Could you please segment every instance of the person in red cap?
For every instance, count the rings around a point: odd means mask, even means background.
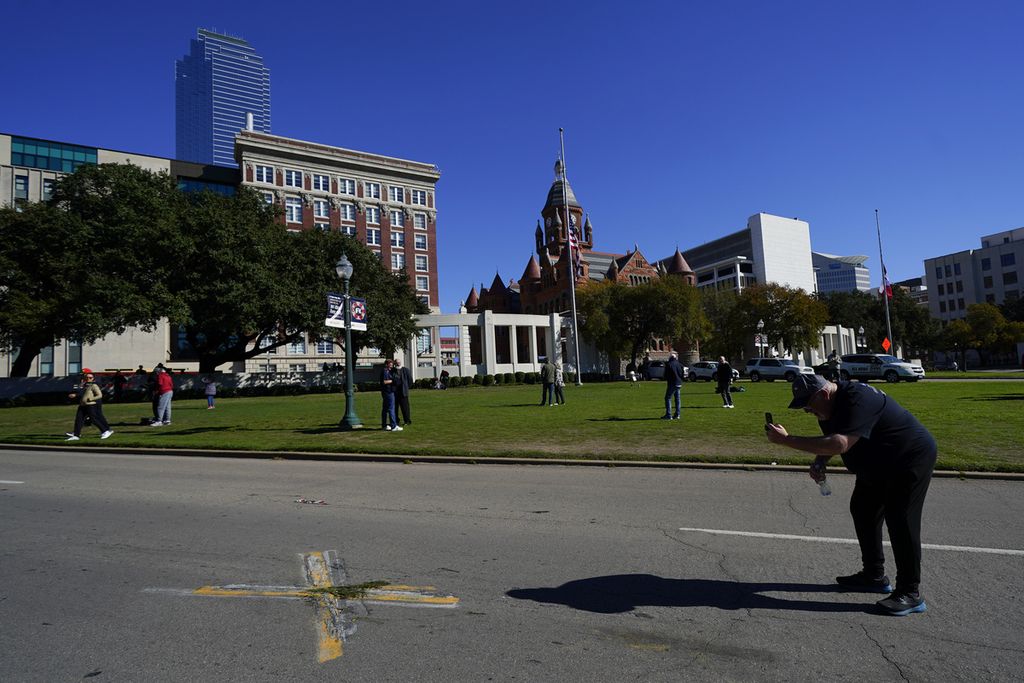
[[[902,616],[926,610],[926,603],[919,591],[921,575],[921,523],[923,506],[937,456],[936,442],[926,428],[908,411],[884,393],[865,383],[842,381],[834,383],[818,375],[799,375],[792,385],[793,398],[788,407],[812,413],[818,420],[823,436],[791,436],[781,424],[767,424],[765,428],[768,441],[817,455],[810,469],[811,478],[819,482],[824,479],[826,464],[832,456],[840,454],[847,469],[857,476],[849,505],[862,556],[863,569],[853,575],[836,577],[836,582],[846,589],[891,594],[876,604],[887,614]],[[888,530],[897,571],[895,590],[885,574],[882,541],[883,520]]]
[[[100,439],[108,439],[113,433],[102,412],[102,391],[95,382],[93,372],[88,368],[83,368],[83,380],[77,391],[69,394],[69,398],[78,399],[78,404],[73,432],[66,433],[66,441],[75,441],[80,439],[82,428],[87,417],[101,432]]]

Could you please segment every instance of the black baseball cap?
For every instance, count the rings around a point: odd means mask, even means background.
[[[792,384],[793,399],[788,407],[792,409],[804,408],[814,394],[828,385],[828,381],[821,375],[799,374]]]

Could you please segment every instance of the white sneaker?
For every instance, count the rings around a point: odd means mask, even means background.
[[[393,427],[391,431],[403,431],[403,427],[397,425]]]
[[[384,431],[388,431],[388,432],[392,431],[392,427],[390,426],[385,426],[384,429]]]
[[[733,404],[729,404],[728,407],[728,408],[733,409],[735,406]]]
[[[80,439],[80,437],[70,433],[67,433],[67,436],[66,441],[76,441]]]
[[[104,431],[100,436],[101,439],[106,439],[110,437],[114,433],[113,431],[108,429],[109,430]]]
[[[164,423],[160,421],[152,421],[149,426],[153,427],[162,426]]]

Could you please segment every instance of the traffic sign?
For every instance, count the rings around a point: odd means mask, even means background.
[[[883,349],[887,352],[889,351],[892,345],[889,339],[885,338],[882,343],[881,345]]]

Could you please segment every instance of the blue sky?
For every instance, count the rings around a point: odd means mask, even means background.
[[[1024,139],[1020,36],[1024,4],[1017,2],[866,2],[846,4],[816,1],[658,2],[448,2],[328,3],[283,5],[279,2],[84,3],[55,0],[48,3],[18,3],[5,8],[5,36],[0,43],[1,131],[162,156],[174,155],[174,61],[186,53],[198,26],[246,38],[263,56],[271,71],[273,133],[433,163],[443,171],[438,188],[441,307],[451,313],[475,283],[519,277],[533,248],[533,231],[551,182],[560,126],[565,128],[568,178],[594,225],[595,249],[622,252],[636,244],[652,260],[743,228],[748,216],[761,211],[809,221],[813,250],[868,255],[874,284],[880,279],[873,210],[879,209],[890,280],[923,275],[922,259],[980,246],[979,236],[1024,225]]]

